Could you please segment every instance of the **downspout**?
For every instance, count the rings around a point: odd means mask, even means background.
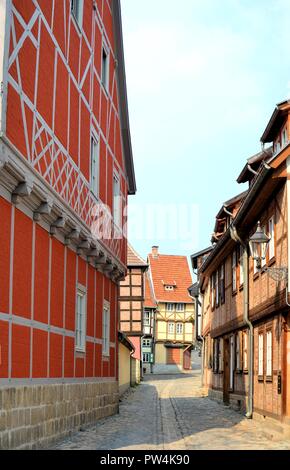
[[[290,172],[290,157],[288,157],[286,161],[287,181],[286,179],[287,195],[287,210],[288,222],[288,226],[289,228],[290,219],[290,178],[289,180]],[[288,250],[288,264],[289,266],[290,258],[290,232],[288,228],[287,234]],[[290,269],[288,269],[288,275],[286,293],[287,301],[287,305],[288,303],[288,296],[290,284]]]
[[[231,237],[235,242],[239,243],[243,246],[244,250],[243,255],[243,273],[244,277],[243,298],[243,318],[249,329],[249,347],[250,351],[249,358],[249,372],[248,397],[246,407],[246,417],[250,420],[253,416],[253,390],[254,368],[254,329],[252,324],[249,318],[249,262],[248,247],[246,243],[240,238],[235,227],[232,225],[230,229],[230,233]]]

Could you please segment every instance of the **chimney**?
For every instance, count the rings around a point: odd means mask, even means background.
[[[159,251],[159,246],[152,246],[152,257],[155,259],[157,259],[159,254],[158,249]]]

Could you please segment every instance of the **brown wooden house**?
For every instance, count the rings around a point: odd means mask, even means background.
[[[131,363],[131,371],[132,383],[139,383],[140,379],[142,365],[141,344],[141,338],[143,335],[143,319],[145,292],[145,278],[144,274],[148,268],[148,266],[145,261],[141,258],[131,245],[128,244],[127,257],[127,274],[125,280],[120,282],[119,296],[120,316],[119,328],[122,333],[124,333],[135,347],[135,351],[132,356],[136,360]]]

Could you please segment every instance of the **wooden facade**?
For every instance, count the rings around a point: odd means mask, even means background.
[[[210,395],[249,412],[250,394],[250,384],[253,388],[253,416],[273,418],[287,424],[290,424],[289,405],[289,383],[290,385],[288,344],[289,336],[289,283],[287,275],[277,276],[281,267],[286,275],[289,261],[288,246],[289,188],[285,175],[289,162],[281,157],[289,146],[290,137],[289,126],[289,116],[290,106],[283,103],[276,110],[269,125],[268,139],[272,139],[275,133],[271,134],[273,126],[280,139],[284,128],[288,132],[280,146],[276,147],[273,139],[273,148],[255,156],[248,161],[255,166],[256,175],[246,166],[239,178],[241,182],[249,181],[249,190],[235,199],[235,209],[228,212],[229,223],[224,225],[224,230],[216,239],[211,254],[203,262],[199,270],[199,284],[203,295],[202,332],[204,339],[203,364],[204,370],[204,384],[208,387]],[[259,270],[248,249],[249,238],[256,229],[258,220],[270,239],[267,256]],[[245,320],[248,305],[248,319],[253,327],[253,349],[251,349],[251,331]]]

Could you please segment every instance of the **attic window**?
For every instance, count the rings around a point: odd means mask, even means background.
[[[174,286],[172,285],[165,285],[165,290],[168,291],[173,291],[174,290]]]

